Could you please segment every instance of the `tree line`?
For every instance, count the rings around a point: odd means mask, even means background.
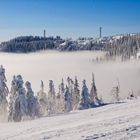
[[[21,36],[6,42],[2,42],[0,45],[0,51],[5,52],[22,53],[26,53],[39,51],[44,50],[52,50],[65,51],[69,51],[86,50],[101,50],[103,46],[104,45],[100,42],[94,41],[91,37],[90,39],[82,38],[78,38],[80,39],[73,41],[75,40],[69,39],[63,39],[59,36],[53,37],[47,37],[31,36]],[[86,42],[88,43],[85,43]]]
[[[79,87],[79,83],[77,78],[76,76],[74,80],[69,77],[67,79],[67,83],[65,84],[63,78],[59,86],[59,90],[57,93],[55,90],[54,84],[52,80],[49,81],[49,88],[48,93],[45,93],[44,88],[44,84],[42,80],[41,82],[41,86],[40,90],[37,94],[35,97],[35,95],[30,82],[28,80],[24,83],[23,79],[21,75],[14,75],[11,84],[11,89],[9,90],[6,84],[7,81],[5,75],[5,70],[1,64],[0,69],[0,113],[3,114],[5,113],[8,114],[8,121],[22,121],[28,119],[33,119],[44,116],[49,115],[56,114],[65,113],[69,112],[73,110],[79,110],[92,108],[97,107],[103,105],[103,104],[102,100],[98,98],[97,90],[94,77],[94,74],[92,74],[92,80],[90,92],[86,84],[86,80],[83,80],[82,84],[82,88],[80,91]]]
[[[123,62],[125,60],[131,59],[131,57],[136,58],[137,56],[137,54],[140,50],[140,34],[127,34],[129,35],[121,36],[117,39],[115,39],[105,44],[105,49],[107,52],[107,56],[108,58],[112,58],[118,56],[120,56]]]
[[[95,39],[93,38],[78,38],[77,40],[67,39],[63,39],[59,36],[53,37],[49,37],[29,36],[21,36],[6,42],[2,42],[0,45],[0,51],[4,52],[25,53],[34,52],[42,50],[50,50],[69,51],[88,50],[99,50],[107,52],[106,56],[109,60],[110,59],[117,56],[121,56],[122,60],[130,59],[132,57],[136,58],[138,51],[139,53],[140,45],[140,34],[138,33],[136,34],[129,34],[117,36],[113,36],[100,38]]]

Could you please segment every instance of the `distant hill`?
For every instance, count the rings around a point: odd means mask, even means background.
[[[67,39],[63,39],[60,37],[59,36],[55,37],[46,37],[46,38],[35,36],[36,37],[30,36],[21,36],[6,42],[2,42],[0,45],[0,51],[5,52],[10,52],[19,53],[17,52],[24,53],[33,52],[43,50],[47,50],[47,49],[51,50],[68,51],[85,50],[99,50],[103,47],[102,43],[96,41],[92,38],[80,38],[77,40]]]
[[[64,40],[59,37],[54,38],[52,37],[44,38],[36,36],[35,37],[31,36],[21,36],[6,42],[2,42],[0,45],[0,51],[5,52],[13,52],[18,53],[16,52],[24,53],[33,52],[41,50],[52,49],[56,49],[59,45],[60,44],[64,42]]]
[[[87,50],[101,50],[109,52],[107,53],[108,57],[118,56],[122,56],[122,59],[126,59],[132,57],[130,56],[136,57],[137,53],[140,49],[140,35],[138,32],[137,34],[133,34],[119,35],[106,37],[100,38],[80,38],[76,40],[68,39],[63,39],[59,36],[53,37],[46,37],[46,38],[35,36],[21,36],[6,42],[2,42],[0,45],[0,51],[5,52],[21,53],[25,53],[34,52],[42,50],[51,50],[68,51]]]

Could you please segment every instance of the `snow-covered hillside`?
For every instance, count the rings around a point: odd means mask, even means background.
[[[54,140],[91,140],[95,139],[104,140],[121,140],[140,139],[140,99],[135,99],[133,100],[128,100],[121,103],[113,104],[109,104],[105,106],[97,108],[79,111],[74,111],[70,113],[54,116],[46,117],[39,119],[17,123],[0,123],[0,140],[45,140],[49,139]]]

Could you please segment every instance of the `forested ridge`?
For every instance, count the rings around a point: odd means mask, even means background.
[[[76,40],[70,39],[63,39],[59,36],[53,37],[48,37],[30,36],[24,36],[18,37],[6,42],[2,42],[0,45],[0,51],[3,52],[22,53],[26,53],[39,51],[44,50],[51,50],[66,51],[70,51],[89,50],[99,50],[106,51],[108,57],[121,56],[122,58],[122,60],[131,58],[131,56],[136,57],[137,57],[137,53],[139,52],[140,46],[140,35],[138,32],[137,34],[133,34],[119,35],[106,37],[100,38],[87,38],[81,37]]]

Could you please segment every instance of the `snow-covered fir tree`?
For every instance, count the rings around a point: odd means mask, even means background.
[[[115,88],[114,86],[112,90],[113,102],[119,102],[120,100],[119,92],[120,94],[119,87],[117,85]]]
[[[0,113],[3,114],[1,113],[6,114],[7,114],[7,109],[8,103],[6,97],[7,97],[9,92],[8,88],[6,84],[6,80],[7,82],[5,75],[5,70],[1,64],[0,69]]]
[[[90,95],[89,94],[88,89],[86,85],[86,80],[83,80],[83,83],[81,95],[81,100],[79,106],[80,111],[82,109],[87,109],[91,107]]]
[[[97,89],[95,83],[94,74],[92,74],[92,82],[91,86],[90,95],[91,105],[92,107],[100,105],[101,103],[98,97],[97,93]]]
[[[113,97],[113,102],[119,102],[120,100],[120,94],[119,96],[120,92],[120,85],[118,79],[117,82],[117,86],[113,87],[111,93]]]
[[[48,103],[47,95],[44,91],[44,84],[42,80],[41,81],[41,90],[37,93],[37,97],[40,107],[40,111],[43,116],[47,115],[47,109],[48,111],[47,107]]]
[[[78,105],[80,101],[80,94],[79,85],[77,77],[75,77],[74,86],[74,90],[72,95],[73,103],[73,110],[78,109]]]
[[[54,85],[52,80],[49,81],[49,86],[48,99],[48,114],[55,114],[56,110],[56,95]]]
[[[63,113],[65,109],[64,93],[65,91],[64,85],[64,81],[62,78],[62,81],[60,85],[59,86],[59,91],[56,98],[56,105],[57,111],[56,109],[57,113]]]
[[[74,89],[74,84],[73,80],[69,77],[67,79],[68,86],[67,84],[69,92],[69,93],[71,97],[72,106],[72,110],[73,109],[75,105],[73,101]]]
[[[59,84],[60,94],[64,95],[65,88],[64,83],[64,81],[62,77],[62,81],[60,85]]]
[[[11,83],[11,87],[9,101],[9,108],[8,121],[13,121],[14,111],[15,113],[14,108],[15,110],[14,104],[15,106],[15,101],[17,96],[17,92],[16,81],[16,77],[14,74],[13,79]]]
[[[28,107],[27,105],[28,111],[28,117],[29,115],[31,119],[35,119],[33,118],[38,117],[40,116],[40,112],[39,108],[40,110],[39,105],[37,99],[34,95],[34,91],[33,93],[31,86],[31,83],[27,81],[25,84],[26,89],[27,89],[26,93],[27,101]]]
[[[25,96],[26,92],[23,86],[23,82],[24,83],[21,75],[17,75],[15,78],[15,82],[16,88],[15,86],[16,91],[16,95],[17,94],[15,99],[13,111],[12,109],[13,113],[12,111],[13,118],[12,116],[13,120],[14,121],[20,121],[26,119],[28,111],[27,105],[29,104],[27,104],[26,95]]]
[[[69,90],[68,86],[66,86],[64,94],[65,106],[65,112],[69,112],[73,109],[72,106],[72,96]]]

